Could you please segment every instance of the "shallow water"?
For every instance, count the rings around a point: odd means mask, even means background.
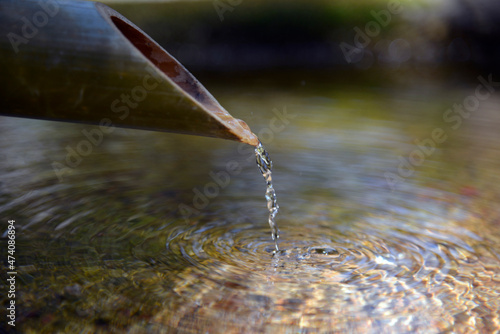
[[[274,243],[270,236],[262,177],[255,169],[255,155],[251,147],[223,140],[120,129],[104,136],[102,142],[73,167],[56,177],[52,162],[65,163],[66,145],[76,148],[89,126],[8,118],[0,118],[0,174],[0,206],[2,234],[9,219],[16,219],[17,295],[17,328],[25,332],[81,332],[125,332],[242,333],[323,332],[387,333],[494,332],[500,329],[500,212],[499,207],[500,115],[496,96],[482,102],[479,109],[455,129],[441,117],[446,110],[475,91],[473,82],[468,90],[381,89],[357,89],[326,86],[316,89],[279,92],[263,89],[214,87],[212,92],[229,111],[248,122],[273,157],[275,189],[280,195],[280,251],[273,255]],[[441,128],[448,138],[434,148],[429,143],[420,162],[415,140],[427,142],[435,128]],[[402,160],[411,158],[420,165],[403,165],[398,172]],[[0,244],[6,250],[5,233]]]

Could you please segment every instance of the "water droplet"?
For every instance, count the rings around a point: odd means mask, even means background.
[[[272,180],[272,162],[267,151],[265,149],[260,142],[255,149],[255,151],[257,164],[260,171],[264,177],[266,181],[267,187],[265,197],[267,201],[267,205],[269,212],[269,224],[271,228],[272,232],[272,237],[275,242],[276,251],[280,251],[279,250],[277,239],[279,238],[279,231],[276,224],[275,219],[279,209],[277,202],[275,191],[273,187]]]

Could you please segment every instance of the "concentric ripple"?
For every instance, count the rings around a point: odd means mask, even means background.
[[[277,166],[272,178],[280,195],[280,252],[274,253],[275,245],[269,234],[261,177],[255,170],[253,151],[244,156],[230,146],[188,137],[177,138],[159,134],[116,130],[59,181],[51,162],[65,162],[67,144],[74,147],[82,139],[82,126],[9,119],[0,124],[5,141],[0,141],[0,214],[16,221],[16,263],[18,271],[17,318],[21,332],[236,333],[495,333],[500,329],[500,225],[498,180],[499,160],[498,142],[481,142],[482,129],[477,135],[474,154],[461,142],[455,147],[450,133],[447,156],[439,149],[410,177],[406,177],[392,192],[383,176],[385,172],[398,173],[398,151],[406,151],[415,138],[407,138],[408,120],[399,119],[399,106],[388,116],[389,101],[381,101],[380,117],[353,115],[350,107],[342,111],[342,103],[315,108],[312,101],[301,104],[307,115],[313,112],[319,117],[297,122],[291,134],[284,130],[269,149]],[[226,162],[236,159],[242,170],[214,191],[204,194],[206,184],[215,190],[213,175],[222,175]],[[429,124],[420,106],[413,119],[420,119],[423,136],[440,124]],[[187,216],[178,210],[181,203],[191,209]],[[499,136],[496,125],[487,139]],[[256,110],[253,97],[248,110]],[[0,241],[6,246],[5,228]]]
[[[178,274],[179,282],[175,284],[177,294],[191,297],[182,304],[186,313],[196,312],[198,305],[211,305],[213,312],[226,310],[226,303],[220,304],[220,291],[230,289],[232,298],[243,300],[249,296],[265,296],[266,303],[276,312],[285,310],[288,321],[305,321],[313,328],[322,328],[329,323],[333,328],[348,329],[337,319],[356,315],[360,320],[349,325],[351,329],[370,327],[373,332],[390,324],[395,331],[424,330],[428,332],[449,327],[457,321],[456,314],[469,314],[466,321],[472,321],[472,311],[480,298],[489,298],[488,294],[482,296],[471,293],[472,286],[488,284],[479,273],[485,272],[485,263],[478,260],[481,255],[485,259],[485,250],[477,246],[485,241],[470,230],[462,229],[447,230],[454,224],[451,219],[445,226],[438,216],[427,215],[427,229],[416,229],[417,224],[423,216],[421,210],[407,208],[405,213],[406,221],[398,221],[398,215],[372,215],[342,224],[331,222],[300,224],[292,220],[283,224],[281,250],[274,255],[274,246],[267,236],[267,229],[250,223],[232,224],[222,221],[213,221],[190,226],[177,226],[169,236],[166,244],[167,253],[189,263],[189,267]],[[307,313],[308,305],[315,305]],[[244,301],[239,307],[246,308]],[[437,321],[436,314],[442,314]],[[233,319],[236,323],[242,319]],[[174,321],[175,326],[181,325]]]

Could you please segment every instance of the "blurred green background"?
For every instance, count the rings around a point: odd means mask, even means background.
[[[281,81],[290,83],[292,69],[299,79],[311,79],[310,74],[322,74],[316,79],[337,80],[356,83],[373,81],[412,85],[420,79],[441,80],[454,84],[460,79],[475,78],[478,72],[498,72],[499,47],[496,38],[500,30],[497,21],[500,12],[495,2],[458,0],[431,1],[419,0],[305,1],[215,0],[211,1],[111,1],[105,2],[138,25],[197,76],[205,77],[215,74],[219,77],[247,73],[256,78],[255,72],[282,72]]]

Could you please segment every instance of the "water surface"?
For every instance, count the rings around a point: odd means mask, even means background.
[[[499,330],[500,261],[499,189],[500,147],[498,98],[492,97],[456,129],[442,119],[443,113],[455,103],[459,103],[475,89],[426,90],[422,89],[342,88],[325,85],[320,89],[302,90],[298,84],[296,91],[284,92],[248,87],[213,87],[213,93],[227,109],[250,124],[274,159],[273,184],[280,196],[280,251],[273,255],[275,245],[270,235],[262,177],[255,168],[254,148],[216,139],[119,129],[104,136],[102,143],[58,177],[54,172],[54,161],[66,166],[67,145],[75,149],[90,126],[8,118],[0,118],[0,206],[2,234],[9,219],[15,219],[17,228],[18,304],[17,324],[23,332],[125,332],[242,333],[323,332],[390,333],[493,332]],[[434,147],[427,141],[437,127],[448,137]],[[0,244],[6,249],[5,233]]]

